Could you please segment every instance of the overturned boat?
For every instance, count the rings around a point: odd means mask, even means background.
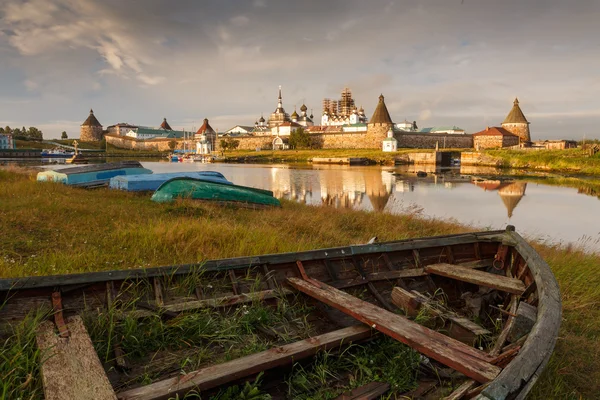
[[[223,203],[230,203],[238,205],[259,206],[279,206],[281,205],[278,199],[274,197],[272,191],[232,184],[228,181],[221,181],[213,179],[209,179],[188,177],[176,177],[165,182],[157,188],[151,199],[157,202],[169,202],[179,198],[186,198]]]
[[[152,171],[143,167],[141,163],[137,161],[122,161],[120,162],[93,164],[89,165],[56,169],[40,172],[37,175],[37,181],[44,182],[56,182],[74,186],[78,186],[89,187],[107,185],[112,177],[123,175],[129,175],[152,174]]]
[[[549,267],[530,245],[510,226],[504,231],[492,231],[341,247],[291,253],[212,260],[203,263],[143,269],[0,280],[0,322],[5,333],[38,310],[37,344],[42,355],[40,370],[46,399],[116,399],[223,398],[287,399],[302,398],[376,399],[385,394],[430,399],[524,399],[542,372],[553,351],[561,319],[561,304],[558,285]]]
[[[130,191],[155,191],[164,183],[169,180],[176,178],[192,178],[203,179],[212,182],[218,182],[231,185],[233,184],[226,179],[224,175],[216,171],[194,171],[190,172],[156,173],[152,174],[132,175],[122,175],[110,178],[109,188]]]

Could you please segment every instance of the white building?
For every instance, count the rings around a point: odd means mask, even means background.
[[[416,122],[412,122],[405,120],[403,122],[397,123],[395,124],[396,128],[405,132],[415,132],[416,130]]]
[[[456,126],[436,126],[438,127],[425,128],[420,131],[422,133],[443,134],[465,134],[465,130]]]
[[[387,133],[387,137],[383,140],[382,149],[385,152],[393,152],[397,151],[397,141],[394,137],[393,130],[390,128]]]
[[[232,128],[224,132],[223,136],[224,136],[247,135],[252,133],[254,129],[254,126],[237,125]]]
[[[14,149],[15,147],[15,141],[13,140],[13,136],[10,134],[0,134],[0,149]]]
[[[288,136],[293,132],[294,132],[299,129],[303,128],[303,126],[298,123],[294,122],[285,122],[281,124],[272,128],[271,129],[271,134],[274,136]]]
[[[145,140],[157,138],[182,138],[185,136],[193,136],[193,132],[174,131],[172,130],[158,129],[146,127],[137,127],[129,130],[125,135],[139,140]]]

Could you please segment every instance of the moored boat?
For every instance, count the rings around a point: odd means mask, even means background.
[[[75,167],[64,168],[39,172],[37,175],[37,181],[44,182],[57,182],[69,185],[86,186],[91,186],[106,185],[112,177],[121,175],[148,174],[152,174],[151,170],[144,168],[138,161],[120,161],[122,162],[95,164]]]
[[[230,184],[229,183],[212,181],[201,179],[185,177],[171,179],[160,185],[153,195],[152,200],[158,202],[167,202],[175,200],[177,198],[189,198],[199,200],[222,202],[263,206],[281,206],[279,200],[273,196],[273,192],[266,190]]]
[[[50,150],[42,150],[41,153],[41,157],[44,158],[68,158],[73,157],[75,153],[72,151],[67,151],[63,149],[52,149]]]
[[[217,182],[232,185],[221,173],[214,171],[196,171],[192,172],[185,172],[163,173],[154,174],[130,175],[117,176],[110,179],[109,187],[113,189],[117,189],[129,191],[154,191],[165,182],[174,178],[178,178],[182,177],[203,179],[212,182]]]
[[[45,360],[40,367],[46,398],[151,399],[181,398],[189,393],[202,398],[224,393],[241,393],[232,386],[241,383],[253,391],[278,398],[320,398],[321,389],[332,387],[330,394],[372,400],[384,394],[411,397],[419,388],[422,399],[524,399],[542,372],[552,354],[561,320],[561,302],[557,283],[547,264],[510,225],[506,231],[490,231],[278,254],[212,260],[201,263],[154,268],[0,280],[0,325],[17,325],[38,309],[45,310],[46,321],[37,328],[37,345]],[[385,374],[375,376],[378,365],[388,362]],[[408,362],[414,369],[410,374],[399,367]],[[384,346],[388,354],[376,354],[378,346]]]

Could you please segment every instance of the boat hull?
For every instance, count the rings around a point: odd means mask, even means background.
[[[54,170],[50,170],[38,173],[37,177],[37,181],[42,182],[56,182],[71,185],[92,185],[107,184],[112,177],[123,175],[131,175],[152,174],[151,170],[142,167],[140,163],[136,162],[121,162],[119,163],[114,163],[96,164],[78,167],[65,168]]]
[[[187,178],[174,178],[161,185],[152,196],[152,200],[158,202],[169,202],[179,198],[189,198],[199,200],[236,203],[261,205],[268,206],[279,206],[281,205],[278,199],[274,198],[271,191],[211,181],[203,179]]]
[[[109,188],[130,191],[156,191],[160,185],[171,179],[183,177],[203,179],[208,181],[232,185],[221,173],[214,171],[202,171],[198,172],[164,173],[159,174],[127,175],[117,176],[110,179]]]

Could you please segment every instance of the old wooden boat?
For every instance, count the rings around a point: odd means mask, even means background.
[[[233,185],[220,172],[214,171],[195,171],[191,172],[181,172],[135,175],[123,175],[114,177],[110,179],[109,188],[130,191],[154,191],[165,182],[172,179],[182,177],[203,179],[212,182],[218,182]]]
[[[69,185],[84,186],[106,185],[113,176],[128,175],[152,174],[152,171],[143,167],[138,161],[121,161],[121,162],[94,164],[90,165],[57,169],[40,172],[37,175],[37,181],[44,182],[57,182]]]
[[[273,192],[261,189],[230,184],[230,182],[219,182],[202,178],[178,177],[167,181],[157,188],[151,199],[157,202],[167,202],[172,201],[177,198],[189,198],[199,200],[212,201],[247,205],[268,206],[280,206],[279,200],[273,196]]]
[[[143,269],[0,280],[0,322],[5,333],[38,310],[37,344],[44,358],[40,368],[46,399],[135,399],[200,398],[274,398],[326,398],[336,396],[340,399],[375,399],[384,394],[393,395],[385,398],[461,399],[474,398],[482,400],[524,399],[542,372],[553,351],[561,319],[561,302],[557,283],[548,265],[510,225],[505,231],[493,231],[358,245],[291,253],[212,260],[203,263]],[[409,373],[398,368],[407,363],[414,369]],[[257,397],[239,395],[245,390],[254,392]]]

